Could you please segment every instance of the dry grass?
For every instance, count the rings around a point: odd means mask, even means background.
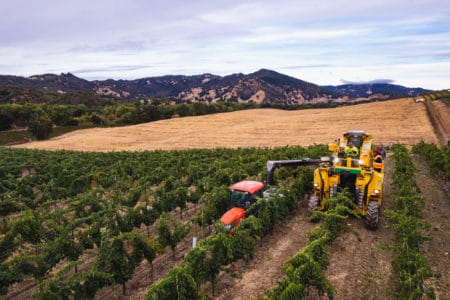
[[[438,142],[431,123],[428,118],[423,104],[414,103],[411,98],[326,109],[315,109],[292,111],[287,111],[272,109],[258,109],[203,116],[179,118],[123,127],[86,129],[69,133],[51,140],[23,144],[19,147],[55,150],[104,151],[113,151],[190,149],[195,148],[235,147],[302,145],[310,145],[316,143],[328,143],[339,137],[348,130],[364,130],[372,134],[375,142],[387,144],[393,142],[413,144],[421,140],[428,142]]]

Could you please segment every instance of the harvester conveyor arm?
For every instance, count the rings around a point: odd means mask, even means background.
[[[284,166],[292,166],[294,167],[304,165],[317,165],[322,162],[322,159],[316,159],[304,158],[306,159],[296,160],[278,160],[270,161],[272,160],[267,161],[267,168],[268,172],[267,183],[269,185],[273,185],[274,183],[274,172],[276,168]]]

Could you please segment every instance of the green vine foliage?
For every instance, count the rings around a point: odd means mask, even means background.
[[[300,199],[304,199],[302,193],[310,183],[305,181],[312,175],[306,176],[298,176],[291,183],[288,188],[280,189],[278,194],[271,197],[267,200],[261,199],[252,206],[258,207],[258,213],[247,218],[241,221],[240,225],[232,230],[231,234],[227,234],[220,232],[214,235],[207,237],[199,242],[196,248],[192,249],[186,256],[184,261],[181,267],[187,269],[191,275],[197,287],[199,287],[204,283],[211,281],[214,295],[214,283],[217,276],[222,268],[230,263],[239,259],[246,259],[252,257],[254,247],[259,239],[272,230],[277,223],[286,218],[291,211],[298,205]],[[174,285],[175,278],[169,275],[158,283],[151,286],[148,290],[146,295],[146,299],[164,299],[166,291],[166,287]],[[184,299],[185,295],[175,294],[171,294],[172,299]],[[301,171],[313,173],[310,169]],[[196,297],[201,297],[199,289]]]
[[[175,259],[175,253],[176,255],[175,249],[178,242],[182,240],[188,233],[190,229],[189,225],[179,222],[175,221],[171,214],[166,212],[161,214],[159,222],[157,225],[157,229],[159,234],[158,240],[164,247],[169,245],[172,250],[173,254],[173,259]]]
[[[442,175],[446,180],[450,180],[450,146],[447,146],[440,148],[435,144],[429,144],[422,141],[414,145],[413,144],[412,152],[418,155],[423,158],[428,162],[430,166],[432,171],[437,175]]]
[[[198,286],[194,278],[192,273],[188,270],[187,266],[175,266],[170,269],[169,275],[164,278],[150,287],[145,297],[145,300],[171,300],[175,299],[180,300],[191,300],[200,299],[198,290]]]
[[[113,280],[102,280],[103,284],[125,282],[133,272],[139,260],[152,260],[156,248],[152,246],[140,254],[132,251],[138,243],[153,244],[141,237],[136,240],[126,235],[151,226],[166,212],[172,214],[177,209],[184,210],[189,201],[203,204],[197,217],[190,221],[205,226],[213,223],[227,210],[226,195],[229,183],[244,179],[264,180],[267,175],[265,165],[267,160],[288,159],[326,155],[326,146],[320,145],[307,148],[298,147],[227,149],[171,151],[114,152],[108,153],[28,150],[24,149],[0,148],[0,294],[6,294],[11,284],[32,278],[42,284],[38,295],[44,295],[46,291],[59,294],[56,298],[66,298],[68,288],[70,295],[75,295],[72,287],[87,280],[77,273],[109,274]],[[243,223],[246,229],[241,232],[236,232],[230,242],[240,246],[233,254],[233,259],[248,257],[256,241],[295,206],[298,200],[311,183],[306,177],[312,176],[310,171],[306,174],[297,168],[287,180],[292,186],[283,199],[277,199],[283,205],[279,207],[269,201],[267,210],[261,210],[261,216],[265,216],[264,225],[259,218],[250,218]],[[81,258],[87,252],[95,254],[95,264],[82,263],[84,271],[58,278],[53,274],[66,263],[76,269]],[[107,252],[115,253],[109,258],[105,256]],[[53,289],[52,283],[62,289]],[[112,270],[115,263],[119,271]],[[106,231],[110,235],[106,241]],[[98,285],[91,282],[93,288]]]
[[[425,198],[420,195],[414,180],[414,169],[412,160],[406,147],[402,145],[396,145],[394,148],[394,158],[395,164],[394,177],[398,189],[397,196],[394,201],[395,209],[384,211],[391,221],[391,227],[395,229],[397,236],[395,245],[391,247],[395,252],[391,263],[394,271],[397,275],[399,279],[399,288],[397,292],[398,299],[423,299],[425,294],[431,299],[435,298],[434,290],[431,288],[426,288],[424,283],[426,279],[432,276],[431,269],[428,264],[425,257],[421,252],[421,244],[431,238],[423,234],[423,230],[429,227],[429,224],[420,219],[422,210],[424,206]]]

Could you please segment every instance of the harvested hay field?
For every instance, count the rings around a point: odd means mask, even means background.
[[[292,145],[310,145],[316,143],[327,143],[339,137],[348,130],[363,130],[372,134],[375,143],[398,143],[413,144],[420,141],[438,143],[438,139],[423,104],[415,102],[410,98],[327,109],[313,109],[290,111],[271,109],[257,109],[202,116],[179,118],[123,127],[86,129],[69,133],[50,140],[23,144],[16,147],[54,150],[105,151],[176,150],[197,148],[266,146],[270,147]]]

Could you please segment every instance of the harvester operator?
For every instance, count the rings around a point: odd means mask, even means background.
[[[381,155],[384,160],[386,157],[386,153],[384,149],[383,150],[383,145],[378,145],[376,149],[373,152],[374,157],[379,156],[377,155]]]
[[[347,157],[354,157],[358,156],[359,152],[358,148],[354,146],[350,141],[347,146],[344,149],[344,151]]]

